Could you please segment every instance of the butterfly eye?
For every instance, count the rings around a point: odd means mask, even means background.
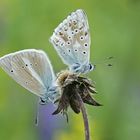
[[[40,103],[41,105],[45,105],[46,101],[41,98],[40,99]]]
[[[93,67],[90,63],[89,65],[89,68],[90,70],[94,68]]]

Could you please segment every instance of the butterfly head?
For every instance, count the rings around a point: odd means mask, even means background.
[[[95,69],[95,66],[90,63],[85,65],[86,64],[82,65],[81,65],[77,63],[73,65],[72,66],[70,69],[72,72],[77,73],[89,73],[87,72],[91,71]]]
[[[91,71],[95,69],[95,65],[89,64],[89,71]]]

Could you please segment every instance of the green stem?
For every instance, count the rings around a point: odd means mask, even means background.
[[[90,136],[89,127],[88,119],[85,106],[84,105],[83,101],[80,95],[78,94],[79,99],[81,106],[81,110],[83,118],[84,124],[85,136],[85,140],[90,140]]]

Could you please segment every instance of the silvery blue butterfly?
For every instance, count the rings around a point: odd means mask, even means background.
[[[55,93],[56,94],[55,75],[52,66],[48,57],[44,51],[32,49],[26,49],[28,50],[24,50],[9,54],[4,56],[0,58],[0,65],[5,71],[11,77],[18,83],[25,88],[36,95],[40,97],[42,102],[45,103],[50,102],[48,101],[53,101],[54,97]]]
[[[94,66],[89,63],[90,55],[90,45],[91,43],[90,38],[89,27],[87,17],[83,10],[80,9],[70,14],[55,30],[52,36],[51,35],[50,41],[53,45],[59,55],[62,59],[65,64],[69,66],[70,71],[77,73],[85,73],[89,71],[94,69]]]

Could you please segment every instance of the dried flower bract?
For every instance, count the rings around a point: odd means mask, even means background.
[[[83,77],[80,76],[76,74],[71,73],[68,71],[62,71],[62,72],[58,74],[58,76],[57,81],[60,88],[61,97],[57,100],[55,101],[58,102],[58,107],[53,113],[53,115],[60,113],[60,112],[65,113],[66,113],[69,106],[70,106],[75,113],[80,113],[81,108],[81,104],[79,100],[79,95],[84,103],[95,106],[100,106],[101,104],[94,100],[90,93],[96,93],[95,87],[93,83],[92,83],[90,79]]]

